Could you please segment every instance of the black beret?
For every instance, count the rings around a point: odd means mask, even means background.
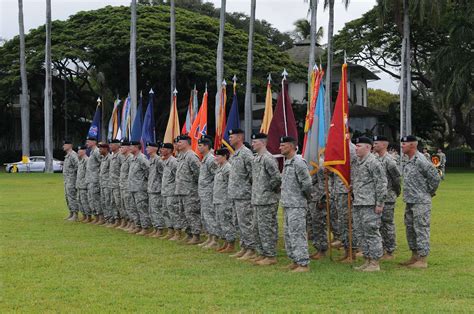
[[[88,140],[97,141],[97,138],[96,137],[92,137],[88,136],[86,139]]]
[[[117,144],[121,143],[121,141],[117,139],[113,139],[109,141],[109,144]]]
[[[374,143],[376,141],[382,141],[389,142],[388,138],[384,136],[374,136],[373,139]]]
[[[401,138],[401,142],[415,142],[419,140],[415,137],[417,136],[409,135],[407,136],[405,136]]]
[[[131,146],[132,145],[136,146],[141,145],[141,142],[139,141],[131,141],[129,142]]]
[[[63,144],[72,144],[72,141],[68,139],[64,139]]]
[[[87,148],[87,146],[83,145],[79,145],[77,148],[77,150],[86,150]]]
[[[367,137],[363,136],[360,137],[355,140],[355,144],[366,144],[373,145],[373,143],[371,139]]]
[[[223,147],[221,148],[216,150],[215,153],[216,155],[225,156],[229,156],[230,154],[229,150],[227,148]]]
[[[243,134],[244,132],[243,130],[239,128],[234,128],[236,129],[230,129],[228,132],[229,135],[236,134]]]
[[[174,148],[173,144],[171,143],[163,143],[161,147],[164,148],[173,150]]]
[[[208,139],[212,142],[213,141],[213,137],[212,137],[209,135],[205,135],[207,134],[203,135],[202,134],[201,139]]]
[[[251,138],[253,139],[251,140],[258,139],[267,139],[267,134],[263,133],[256,133],[258,134],[253,134]]]
[[[109,144],[108,144],[104,142],[99,142],[98,147],[103,148],[109,148]]]
[[[159,147],[159,144],[154,142],[146,142],[146,146],[157,147]]]
[[[173,140],[175,144],[176,143],[179,142],[180,138],[180,136],[177,137]]]
[[[121,146],[130,146],[130,144],[127,138],[125,138],[121,140]]]
[[[212,146],[212,143],[210,139],[208,138],[206,138],[202,137],[202,138],[198,140],[198,144],[209,145],[207,146]]]
[[[296,139],[290,136],[284,136],[280,137],[280,143],[296,143]]]
[[[177,137],[178,141],[182,140],[189,141],[191,140],[191,137],[187,135],[182,135]]]

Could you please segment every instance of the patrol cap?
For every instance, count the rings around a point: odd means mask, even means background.
[[[87,148],[87,146],[83,145],[79,145],[77,148],[77,150],[86,150]]]
[[[111,139],[113,140],[109,140],[109,144],[119,144],[122,142],[120,140],[116,139]]]
[[[68,139],[64,139],[63,142],[63,144],[72,144],[72,141]]]
[[[208,138],[206,138],[202,137],[202,138],[198,140],[198,144],[208,145],[210,148],[212,145],[212,143],[210,139]]]
[[[229,135],[238,134],[244,134],[244,131],[240,128],[233,128],[235,129],[230,129],[228,132]]]
[[[373,139],[374,143],[376,141],[382,141],[389,142],[388,138],[384,136],[374,136]]]
[[[251,138],[253,139],[251,140],[262,139],[267,139],[267,134],[263,133],[256,133],[258,134],[253,134]]]
[[[163,148],[169,149],[173,150],[174,148],[173,144],[171,143],[164,143],[160,146]]]
[[[409,135],[407,136],[405,136],[401,138],[401,142],[415,142],[419,140],[415,137],[417,136]]]
[[[104,142],[99,142],[98,147],[101,148],[109,148],[109,144],[108,144]]]
[[[130,141],[130,143],[129,141],[130,145],[134,146],[138,146],[142,144],[141,143],[140,141]]]
[[[130,146],[130,143],[127,138],[125,138],[121,140],[121,146]]]
[[[355,140],[355,144],[366,144],[373,145],[373,143],[371,139],[365,136],[362,136],[360,137]]]
[[[290,136],[283,136],[281,137],[280,138],[280,143],[291,143],[296,144],[296,139]]]
[[[215,153],[216,155],[223,156],[229,156],[230,154],[229,150],[227,148],[223,147],[221,148],[216,150]]]
[[[146,146],[149,147],[147,146],[153,147],[157,147],[157,149],[160,145],[158,143],[154,142],[146,142]]]
[[[87,140],[96,141],[97,143],[97,137],[89,136],[85,139]]]

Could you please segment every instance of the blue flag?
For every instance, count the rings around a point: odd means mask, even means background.
[[[148,142],[154,142],[156,141],[155,134],[155,127],[153,101],[154,94],[153,90],[150,90],[149,97],[148,106],[145,114],[142,131],[142,146],[143,146]]]
[[[89,129],[87,137],[94,138],[96,138],[98,142],[99,141],[101,140],[100,134],[101,128],[101,109],[100,105],[101,104],[97,105],[93,120]]]
[[[142,112],[143,112],[142,98],[140,95],[139,104],[136,114],[135,119],[133,122],[131,132],[130,140],[133,141],[141,141],[142,134],[143,120],[143,116]]]
[[[230,111],[228,117],[226,125],[226,128],[223,135],[222,144],[224,145],[233,153],[234,151],[229,142],[229,130],[237,128],[240,128],[240,122],[238,104],[237,93],[234,92],[233,99]]]

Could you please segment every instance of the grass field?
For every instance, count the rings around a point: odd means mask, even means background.
[[[402,203],[398,204],[396,212],[398,247],[396,260],[383,263],[380,273],[362,273],[354,271],[348,266],[329,261],[311,262],[311,273],[293,274],[281,268],[290,262],[285,256],[280,238],[279,265],[263,268],[234,260],[224,255],[163,240],[140,237],[98,226],[67,222],[62,219],[66,214],[61,174],[0,174],[0,267],[1,273],[0,312],[176,312],[313,312],[317,311],[386,312],[474,312],[474,173],[457,172],[449,174],[442,184],[434,200],[432,216],[432,252],[427,270],[409,270],[396,265],[409,256],[404,233]]]

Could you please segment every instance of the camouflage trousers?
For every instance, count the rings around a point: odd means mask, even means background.
[[[201,196],[200,195],[201,217],[203,228],[207,233],[213,235],[217,235],[216,214],[213,202],[212,191],[208,193]]]
[[[147,192],[143,191],[133,191],[135,192],[131,192],[131,198],[134,206],[133,210],[137,213],[138,219],[135,223],[140,225],[140,227],[146,229],[150,227],[151,225],[151,221],[149,216],[148,207],[148,196]]]
[[[137,217],[134,217],[133,205],[131,203],[131,195],[128,189],[121,189],[121,207],[123,210],[122,214],[121,212],[121,217],[131,221],[135,221]]]
[[[180,229],[184,228],[184,220],[182,216],[180,216],[179,209],[178,200],[176,196],[163,196],[163,215],[165,218],[166,227],[174,229]]]
[[[81,189],[77,190],[77,201],[79,208],[80,212],[84,215],[92,215],[91,211],[89,206],[87,189]]]
[[[253,225],[253,216],[254,218],[253,209],[250,199],[233,199],[233,206],[237,219],[238,230],[240,235],[240,242],[242,248],[249,249],[255,249],[255,237]]]
[[[276,247],[278,239],[278,223],[277,219],[278,205],[276,202],[275,204],[263,205],[253,205],[254,211],[253,223],[254,227],[254,232],[257,252],[261,255],[267,257],[276,257]]]
[[[284,207],[284,231],[285,247],[288,257],[295,263],[302,266],[305,266],[309,264],[309,258],[307,238],[306,227],[306,217],[307,207]]]
[[[393,253],[396,248],[396,230],[394,222],[394,217],[395,203],[385,203],[381,219],[381,226],[380,230],[382,238],[383,246],[384,250],[389,253]]]
[[[108,188],[101,187],[101,204],[105,221],[109,222],[113,221],[114,218],[113,213],[111,209],[111,190],[112,189]]]
[[[348,217],[349,219],[348,202],[348,197],[347,193],[339,193],[335,195],[335,207],[337,211],[338,220],[340,229],[341,237],[345,249],[349,249],[349,222]],[[358,244],[358,234],[356,225],[353,223],[354,219],[352,217],[352,230],[353,228],[352,237],[352,246],[353,250],[357,249],[359,245]]]
[[[78,211],[77,191],[75,187],[76,186],[69,186],[65,185],[64,188],[65,194],[65,198],[66,202],[69,212],[73,213],[77,213]]]
[[[201,223],[200,204],[198,194],[193,193],[186,195],[179,195],[178,197],[179,211],[181,215],[184,213],[185,219],[185,223],[186,233],[191,235],[200,235],[202,227]]]
[[[99,215],[103,214],[101,203],[100,187],[98,183],[88,183],[87,191],[88,195],[89,206],[91,210],[91,214],[94,215]]]
[[[430,226],[431,204],[419,204],[407,203],[405,210],[404,220],[406,228],[406,235],[409,248],[413,251],[416,251],[418,255],[424,257],[429,255],[430,249]]]
[[[334,237],[334,239],[340,240],[342,239],[341,226],[340,220],[338,214],[338,210],[337,212],[335,197],[331,198],[330,205],[330,217],[331,231]]]
[[[315,249],[316,249],[320,252],[324,252],[328,250],[327,225],[327,213],[326,206],[322,206],[324,207],[320,209],[317,202],[310,202],[308,205],[311,220],[309,236]],[[326,205],[325,203],[322,205]]]
[[[124,211],[122,201],[121,192],[120,188],[111,188],[110,206],[114,221],[116,219],[124,218]]]
[[[376,260],[380,259],[383,254],[382,238],[380,233],[381,219],[381,214],[375,213],[375,205],[370,206],[354,206],[353,212],[354,216],[354,234],[356,234],[360,242],[360,247],[364,256],[364,257]]]
[[[148,193],[149,205],[149,214],[151,221],[152,226],[157,229],[164,229],[166,226],[165,219],[163,214],[163,210],[162,197],[160,193]]]
[[[216,231],[218,236],[228,242],[234,242],[236,238],[236,229],[234,224],[234,220],[233,209],[230,201],[229,203],[218,204],[214,204],[215,211],[216,215]]]

